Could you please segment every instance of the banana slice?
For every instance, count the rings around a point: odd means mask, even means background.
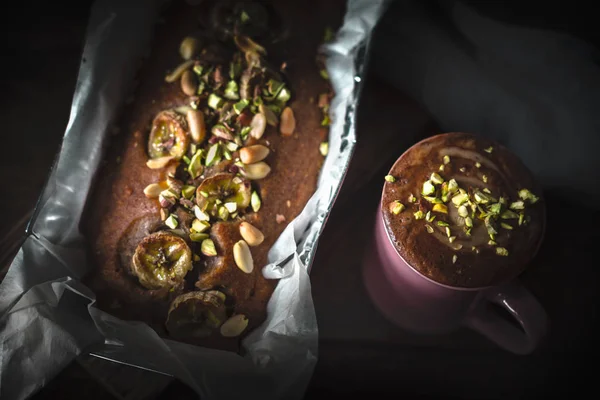
[[[185,338],[202,338],[210,335],[214,329],[218,329],[227,318],[225,304],[225,295],[218,291],[212,290],[210,291],[194,291],[178,296],[171,304],[166,323],[166,327],[170,335],[174,337]]]
[[[192,268],[192,253],[185,240],[178,236],[164,231],[159,231],[146,236],[138,245],[132,259],[131,271],[138,279],[141,285],[148,289],[172,288],[182,283],[185,276]]]
[[[201,209],[216,218],[226,220],[228,216],[234,213],[239,213],[246,209],[250,203],[251,193],[251,186],[249,181],[238,176],[228,173],[220,173],[204,180],[198,187],[196,193],[196,202]]]
[[[184,117],[172,110],[167,110],[159,113],[155,118],[152,124],[152,128],[149,136],[148,151],[150,158],[154,159],[162,157],[171,156],[180,160],[187,150],[189,143],[189,138],[187,134],[187,123]]]

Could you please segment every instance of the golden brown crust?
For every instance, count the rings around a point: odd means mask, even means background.
[[[396,178],[396,182],[386,182],[382,199],[382,211],[387,231],[399,254],[412,266],[426,276],[445,285],[464,287],[484,287],[508,280],[522,272],[536,252],[541,242],[545,225],[545,208],[541,189],[530,172],[518,157],[504,146],[479,136],[463,133],[449,133],[430,137],[412,147],[394,164],[389,173]],[[465,227],[453,225],[453,219],[463,221],[456,214],[457,209],[450,200],[447,204],[450,214],[431,212],[438,218],[430,223],[425,219],[417,220],[414,215],[419,209],[425,212],[432,210],[432,205],[421,196],[423,182],[429,179],[434,171],[446,181],[454,178],[460,187],[466,190],[488,188],[496,198],[504,197],[510,201],[519,200],[518,191],[525,187],[541,198],[537,203],[527,207],[525,213],[530,219],[527,225],[519,226],[515,219],[508,220],[498,219],[496,245],[489,244],[490,237],[483,221],[476,221],[470,237],[464,234]],[[439,220],[450,221],[450,233],[457,238],[450,243],[443,227],[436,225]],[[395,215],[388,205],[395,200],[400,201],[407,208]],[[509,256],[501,256],[496,253],[496,247],[506,248]],[[513,225],[513,230],[504,229],[498,225],[502,222]],[[449,164],[444,164],[443,155],[449,155]],[[411,194],[418,200],[414,203],[408,201]],[[433,233],[427,232],[427,225],[433,228]],[[477,247],[477,252],[473,251],[472,246]],[[484,151],[492,146],[491,152]],[[440,172],[440,165],[444,166]]]
[[[157,200],[145,198],[143,190],[149,184],[166,180],[166,169],[153,170],[146,167],[148,138],[152,121],[159,112],[188,103],[178,83],[165,83],[165,74],[181,62],[178,53],[180,41],[197,28],[198,15],[209,2],[198,8],[176,3],[166,11],[163,24],[158,25],[151,54],[139,76],[139,84],[133,103],[127,107],[119,124],[119,134],[113,137],[104,165],[98,174],[98,181],[89,202],[83,226],[90,243],[95,269],[84,281],[96,292],[98,307],[120,318],[145,321],[162,336],[168,336],[164,326],[170,304],[179,294],[198,289],[219,289],[233,298],[234,304],[228,312],[249,316],[248,333],[266,319],[266,306],[277,282],[263,278],[261,270],[266,263],[268,252],[287,224],[298,215],[314,191],[323,158],[319,152],[319,144],[326,138],[320,124],[323,115],[316,103],[319,94],[328,91],[328,84],[320,76],[315,59],[326,25],[337,27],[343,14],[343,1],[324,3],[313,0],[307,2],[273,2],[292,34],[283,41],[266,45],[272,64],[287,63],[286,77],[293,94],[289,104],[295,113],[297,128],[292,136],[283,138],[275,127],[269,126],[261,139],[250,138],[246,144],[263,144],[272,151],[264,161],[271,166],[271,173],[265,178],[255,182],[262,201],[260,212],[245,214],[244,218],[264,233],[265,241],[251,250],[255,267],[251,274],[246,274],[236,267],[231,252],[234,243],[240,239],[238,221],[214,223],[210,234],[221,257],[214,257],[205,267],[195,263],[193,271],[188,274],[184,288],[170,291],[145,289],[123,269],[123,262],[129,258],[133,244],[160,223],[160,206]],[[209,338],[184,340],[199,345],[237,350],[240,338],[223,338],[215,331]],[[223,163],[209,173],[228,169],[231,163]]]

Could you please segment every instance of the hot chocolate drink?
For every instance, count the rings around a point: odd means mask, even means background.
[[[463,133],[446,133],[429,138],[413,146],[394,164],[387,176],[382,199],[382,211],[385,228],[398,254],[413,268],[426,277],[443,285],[466,288],[482,288],[508,281],[522,272],[536,252],[541,242],[545,225],[545,207],[540,186],[535,181],[531,173],[519,158],[504,146],[479,136]]]

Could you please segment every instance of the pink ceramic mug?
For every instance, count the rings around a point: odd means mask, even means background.
[[[546,330],[547,318],[545,311],[536,298],[515,279],[497,286],[476,288],[453,287],[439,283],[425,276],[406,262],[400,255],[391,240],[384,222],[381,204],[376,217],[373,251],[368,254],[363,270],[364,282],[368,293],[375,305],[386,318],[401,328],[417,333],[432,334],[446,333],[457,329],[462,326],[466,326],[480,333],[504,349],[517,354],[529,354],[536,348]],[[493,305],[504,308],[514,319],[514,323],[499,314]]]

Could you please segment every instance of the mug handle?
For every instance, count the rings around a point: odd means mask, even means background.
[[[480,299],[471,311],[466,320],[467,326],[483,335],[501,347],[513,353],[523,355],[531,353],[538,345],[547,328],[547,314],[536,298],[518,281],[514,281],[492,288],[483,291]],[[501,316],[491,307],[490,302],[505,309],[520,325],[522,330]]]

